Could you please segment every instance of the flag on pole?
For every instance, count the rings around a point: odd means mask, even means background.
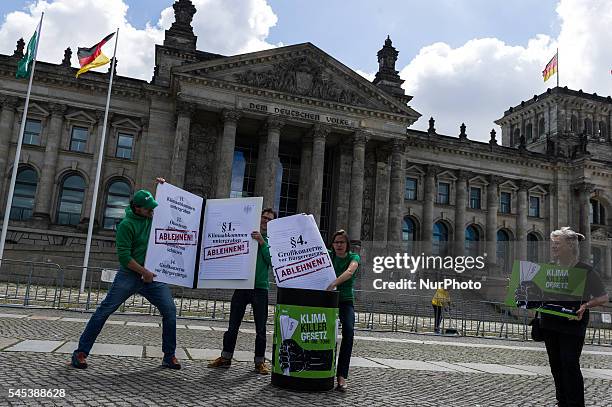
[[[115,33],[111,33],[98,43],[90,48],[79,47],[77,52],[80,68],[76,75],[77,79],[79,75],[97,67],[102,66],[110,62],[110,59],[102,53],[102,47],[113,37]]]
[[[17,64],[16,78],[27,78],[30,76],[32,63],[36,56],[37,44],[39,36],[41,25],[39,21],[39,24],[36,29],[36,30],[30,39],[24,56]]]
[[[542,73],[543,75],[543,80],[546,81],[553,75],[557,73],[558,67],[558,51],[548,63]]]

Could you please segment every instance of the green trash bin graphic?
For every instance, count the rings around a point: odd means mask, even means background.
[[[277,303],[275,311],[275,324],[272,361],[272,384],[281,387],[295,390],[310,391],[329,390],[333,388],[336,368],[336,340],[338,328],[338,292],[297,289],[279,288]]]

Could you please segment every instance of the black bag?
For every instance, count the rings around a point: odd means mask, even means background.
[[[532,340],[536,342],[540,342],[544,341],[544,337],[540,323],[539,313],[536,312],[536,314],[534,318],[530,323],[531,329],[531,336]]]

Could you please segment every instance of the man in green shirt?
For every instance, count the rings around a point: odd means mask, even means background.
[[[266,336],[266,326],[268,315],[268,294],[269,284],[268,275],[271,264],[271,259],[267,235],[267,223],[276,218],[276,214],[272,208],[262,209],[260,224],[260,231],[252,231],[251,237],[258,241],[258,246],[254,289],[239,289],[235,290],[231,300],[229,325],[223,339],[223,349],[221,356],[209,363],[207,367],[214,368],[222,367],[226,368],[230,367],[236,343],[240,325],[244,316],[247,304],[251,304],[254,316],[256,332],[255,349],[255,370],[260,374],[270,374],[270,368],[265,362]]]
[[[162,363],[162,367],[179,370],[181,366],[175,357],[176,343],[176,309],[171,291],[165,283],[153,281],[156,275],[144,267],[154,209],[158,204],[151,193],[145,190],[138,190],[127,208],[125,218],[117,225],[116,240],[116,247],[120,268],[105,298],[93,314],[80,338],[78,346],[71,357],[71,364],[74,368],[83,369],[87,368],[86,359],[105,323],[109,316],[124,302],[131,296],[137,293],[141,294],[152,304],[157,307],[163,317],[162,348],[164,355]],[[158,178],[157,182],[162,183],[166,180]]]

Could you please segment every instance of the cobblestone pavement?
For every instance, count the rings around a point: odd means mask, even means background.
[[[183,371],[160,370],[160,359],[153,358],[92,355],[89,359],[90,367],[81,372],[67,367],[67,355],[56,353],[0,352],[0,405],[135,405],[176,405],[243,406],[259,405],[308,406],[364,405],[373,406],[523,406],[541,407],[554,405],[554,387],[551,376],[541,375],[448,372],[386,368],[352,367],[348,392],[298,393],[278,389],[270,385],[269,377],[257,375],[252,371],[252,362],[234,362],[228,370],[207,369],[205,360],[182,360]],[[386,332],[382,333],[358,331],[353,355],[358,357],[421,361],[488,363],[503,365],[547,366],[546,354],[541,344],[474,338],[458,338]],[[89,315],[66,311],[0,308],[0,349],[8,347],[7,340],[33,340],[77,341]],[[161,328],[157,326],[132,326],[124,322],[160,323],[160,317],[136,315],[112,315],[111,321],[124,321],[119,325],[107,324],[98,339],[98,343],[161,346]],[[225,322],[179,319],[178,347],[220,349]],[[587,406],[612,406],[612,378],[585,378]],[[583,368],[612,369],[612,348],[604,346],[586,346],[581,361]],[[19,388],[42,389],[66,389],[64,398],[8,398],[9,390]],[[252,352],[254,341],[253,325],[245,323],[236,350]],[[208,330],[187,329],[183,325],[212,327]],[[73,320],[47,320],[43,318],[65,318]]]

